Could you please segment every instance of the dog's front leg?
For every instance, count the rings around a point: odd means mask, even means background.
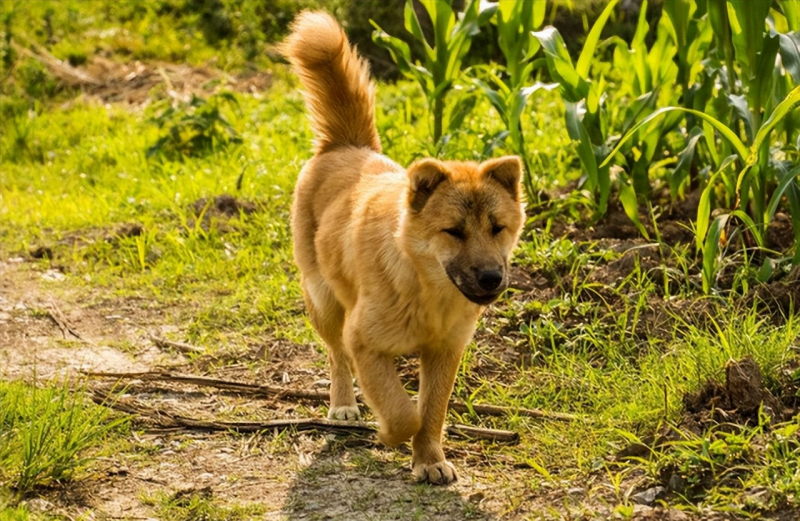
[[[379,435],[380,441],[389,446],[395,446],[411,438],[420,428],[420,417],[416,407],[404,389],[397,373],[394,356],[374,349],[369,343],[363,341],[361,336],[355,328],[347,328],[345,336],[355,367],[358,385],[362,390],[368,404],[377,417],[380,428]]]
[[[420,377],[419,408],[422,424],[418,433],[413,437],[412,444],[413,451],[412,460],[413,475],[420,481],[426,481],[436,484],[448,484],[457,480],[457,473],[453,465],[446,460],[441,444],[442,432],[448,405],[464,346],[450,346],[433,347],[422,350],[420,358]]]

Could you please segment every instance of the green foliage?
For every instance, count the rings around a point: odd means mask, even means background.
[[[678,155],[668,182],[673,199],[679,197],[690,186],[704,185],[697,220],[697,244],[703,259],[703,283],[705,291],[712,292],[722,250],[719,243],[732,237],[725,229],[738,221],[744,225],[743,235],[764,248],[766,229],[782,199],[791,216],[796,235],[795,252],[800,251],[800,218],[795,210],[800,186],[791,162],[780,158],[800,152],[793,144],[796,131],[791,115],[798,102],[797,79],[792,76],[798,62],[798,35],[775,28],[780,19],[793,24],[767,2],[677,0],[666,4],[655,41],[648,50],[644,42],[648,29],[642,8],[638,27],[630,46],[614,36],[607,41],[615,46],[612,71],[619,75],[620,93],[636,99],[626,111],[607,111],[602,100],[606,77],[598,66],[598,78],[588,78],[589,62],[581,59],[594,53],[601,16],[586,41],[578,67],[573,67],[559,33],[552,27],[536,34],[543,43],[550,76],[558,81],[567,104],[566,115],[570,137],[578,143],[577,150],[587,174],[586,187],[597,195],[598,217],[604,214],[610,191],[608,167],[620,170],[619,201],[640,230],[638,202],[651,197],[653,174],[650,167],[663,154]],[[734,219],[716,216],[712,233],[707,235],[709,215],[719,207]],[[776,3],[793,20],[793,2]],[[712,197],[720,183],[726,196],[722,201]],[[683,150],[674,150],[676,132],[684,143]],[[774,143],[783,143],[781,151],[774,150]],[[727,78],[715,87],[718,78]],[[785,142],[776,138],[783,133]]]
[[[171,496],[162,493],[145,498],[145,503],[156,508],[161,518],[177,521],[242,521],[262,519],[265,507],[259,504],[224,506],[215,504],[210,490],[201,489],[197,490],[191,489],[187,491],[181,491]]]
[[[471,39],[494,14],[497,7],[491,4],[481,11],[479,0],[470,0],[459,18],[447,0],[420,0],[433,24],[434,44],[430,45],[425,37],[412,0],[407,0],[405,6],[405,28],[424,49],[424,67],[412,60],[410,48],[407,43],[400,39],[387,34],[375,23],[374,41],[389,51],[402,74],[418,83],[427,98],[432,117],[432,138],[437,148],[445,132],[449,133],[459,127],[475,102],[474,97],[461,97],[450,111],[448,121],[445,121],[445,99],[461,74],[462,62],[470,47]]]
[[[52,385],[42,388],[19,382],[0,381],[0,477],[3,483],[0,493],[12,493],[21,498],[36,487],[70,479],[93,459],[91,451],[102,445],[107,437],[126,422],[124,418],[113,419],[107,408],[87,404],[81,392],[75,392],[68,384]]]
[[[486,81],[477,78],[473,80],[484,92],[500,116],[506,128],[514,152],[522,157],[525,164],[525,173],[523,180],[528,199],[531,203],[539,198],[533,178],[533,165],[526,149],[521,118],[528,100],[539,88],[553,89],[549,86],[538,83],[532,86],[527,86],[536,64],[532,59],[539,47],[539,41],[532,37],[532,31],[539,28],[545,18],[545,2],[501,2],[498,6],[496,21],[499,45],[505,57],[506,65],[507,79],[503,80],[491,70],[485,71]]]
[[[750,353],[763,369],[767,387],[777,396],[800,334],[796,312],[777,325],[757,308],[723,295],[697,299],[701,270],[706,291],[713,294],[721,258],[745,232],[756,246],[759,235],[732,227],[758,228],[751,213],[754,179],[762,174],[758,156],[742,177],[760,132],[760,149],[769,146],[766,217],[795,210],[790,196],[797,182],[797,126],[789,99],[796,83],[779,41],[777,59],[788,73],[775,79],[760,125],[752,114],[733,43],[729,46],[735,91],[730,91],[723,43],[718,46],[707,2],[680,6],[651,25],[637,17],[635,38],[603,40],[591,26],[584,51],[567,60],[556,34],[545,28],[559,92],[542,83],[554,79],[537,37],[508,32],[504,65],[478,65],[459,75],[447,98],[450,114],[461,97],[472,97],[475,107],[442,141],[438,153],[449,158],[480,160],[495,153],[525,153],[528,170],[541,176],[526,189],[546,187],[562,195],[541,204],[515,255],[515,263],[551,285],[548,298],[511,294],[492,308],[480,325],[480,341],[468,347],[456,385],[456,397],[469,402],[573,412],[583,420],[570,423],[515,416],[490,418],[450,413],[451,421],[520,431],[520,446],[484,445],[483,450],[503,465],[529,466],[525,486],[560,490],[587,482],[627,438],[649,435],[682,416],[682,396],[722,377],[726,362]],[[113,299],[151,302],[172,314],[171,323],[183,324],[189,341],[206,347],[215,360],[235,357],[259,375],[262,361],[252,361],[254,346],[271,346],[275,338],[320,347],[302,310],[302,293],[292,261],[289,210],[295,178],[310,154],[311,138],[299,91],[280,64],[274,66],[275,80],[264,97],[237,94],[235,104],[223,95],[193,102],[160,102],[145,110],[77,98],[68,104],[29,98],[20,84],[0,101],[0,160],[3,166],[0,241],[3,258],[26,255],[37,246],[50,246],[71,290]],[[629,470],[660,485],[666,475],[707,476],[707,481],[668,501],[685,509],[728,511],[746,507],[748,490],[759,487],[770,489],[770,508],[797,508],[798,460],[796,419],[785,424],[753,426],[734,433],[715,427],[682,439],[651,458],[610,473],[619,512],[633,514],[622,473]],[[694,189],[702,194],[696,228],[700,247],[662,243],[620,252],[599,241],[564,236],[561,226],[587,219],[586,200],[599,218],[600,175],[591,193],[583,158],[608,172],[608,201],[618,197],[626,213],[646,231],[639,211],[648,191],[678,200]],[[428,149],[430,115],[425,94],[416,82],[378,85],[375,116],[386,154],[406,165]],[[262,515],[257,506],[222,503],[201,489],[146,497],[158,517],[173,519],[245,519]],[[135,52],[166,59],[180,20],[175,12],[151,12],[139,2],[138,21],[128,20],[121,27],[143,26],[150,42]],[[786,260],[769,261],[743,250],[755,267],[742,266],[736,280],[765,280],[783,270]],[[793,39],[790,3],[780,2],[769,12],[777,34]],[[228,193],[255,209],[223,216],[213,210],[214,196]],[[50,18],[55,35],[83,32],[80,15],[69,30],[62,12]],[[198,30],[185,57],[202,61],[205,36]],[[180,137],[148,159],[145,152],[174,129]],[[238,47],[220,55],[224,68],[242,62],[245,50]],[[616,280],[598,281],[594,276],[620,263],[627,266]],[[513,16],[499,20],[482,35],[514,30]],[[666,265],[648,266],[643,253],[652,250]],[[27,520],[26,510],[0,508],[4,515]],[[140,234],[116,233],[126,223],[138,223]],[[751,204],[736,206],[737,194],[749,190]],[[514,80],[508,66],[513,55],[522,65]],[[78,462],[103,448],[96,444],[76,456]],[[22,263],[35,274],[47,261]],[[324,356],[310,351],[309,363],[324,364]],[[525,98],[515,105],[508,97],[516,88]],[[608,15],[606,29],[619,20],[616,12]],[[207,146],[187,145],[196,134]],[[80,402],[87,417],[99,410]],[[676,40],[689,43],[684,58]],[[465,76],[488,86],[474,89]],[[547,23],[529,19],[533,30]],[[562,31],[568,44],[577,37]]]
[[[548,69],[552,78],[557,81],[566,104],[566,112],[565,117],[570,138],[577,143],[577,150],[587,176],[585,188],[597,196],[597,209],[599,216],[605,214],[611,190],[609,167],[598,165],[606,150],[608,119],[603,103],[604,82],[590,84],[587,80],[590,65],[602,30],[617,2],[612,0],[595,23],[588,37],[577,63],[577,68],[573,65],[565,44],[559,32],[551,26],[533,34],[540,42],[544,51]]]
[[[205,99],[193,95],[188,102],[175,102],[171,100],[165,100],[156,105],[155,110],[160,110],[151,120],[162,130],[158,139],[147,151],[147,157],[160,156],[172,161],[187,157],[199,157],[217,152],[233,144],[241,144],[242,140],[238,133],[222,112],[224,105],[239,110],[239,106],[236,97],[230,93],[217,93]]]

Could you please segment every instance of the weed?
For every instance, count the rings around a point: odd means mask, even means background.
[[[197,157],[217,152],[230,145],[243,143],[241,137],[221,111],[225,105],[238,110],[239,106],[235,96],[230,93],[219,93],[204,99],[193,95],[187,103],[174,104],[169,100],[157,105],[155,109],[160,111],[151,119],[162,131],[158,140],[147,151],[147,157],[160,156],[172,161],[178,160],[184,157]],[[166,108],[161,108],[166,103],[170,105]]]
[[[145,504],[155,507],[160,518],[178,521],[243,521],[253,519],[259,519],[264,512],[264,508],[258,504],[240,505],[219,505],[214,500],[210,489],[190,489],[177,492],[171,495],[160,493],[142,498]]]
[[[66,383],[39,387],[15,381],[9,382],[0,381],[0,475],[3,479],[6,492],[12,492],[20,499],[36,487],[71,479],[80,470],[86,467],[92,460],[91,451],[101,447],[106,439],[125,425],[127,420],[122,417],[112,417],[108,409],[94,405],[87,405],[82,393],[72,388]]]

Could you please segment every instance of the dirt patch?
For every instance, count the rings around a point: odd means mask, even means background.
[[[761,312],[768,314],[776,323],[784,320],[791,314],[800,314],[800,265],[798,265],[783,279],[755,286],[747,294],[744,299],[745,305],[757,305]]]
[[[231,219],[237,218],[243,215],[250,215],[258,211],[258,206],[255,202],[240,199],[228,194],[223,194],[212,198],[201,198],[195,201],[188,206],[188,210],[194,215],[193,219],[190,223],[191,228],[195,226],[195,219],[200,218],[201,221],[200,225],[205,231],[209,230],[213,223],[216,223],[222,232],[226,231],[227,227],[222,223]]]
[[[686,414],[682,423],[693,431],[705,428],[711,424],[725,422],[743,425],[757,423],[760,407],[775,421],[783,420],[786,412],[782,403],[764,386],[761,368],[752,357],[748,356],[740,360],[730,360],[725,368],[725,384],[712,381],[707,382],[698,392],[683,397]]]
[[[156,348],[146,340],[147,326],[157,327],[163,324],[156,319],[163,311],[137,302],[104,301],[87,302],[81,292],[70,286],[63,274],[57,270],[39,271],[22,262],[1,262],[0,267],[0,357],[3,378],[30,378],[34,376],[45,379],[75,375],[80,371],[118,371],[145,370],[150,367],[174,363],[180,360]]]
[[[193,95],[204,97],[222,88],[239,92],[258,94],[268,89],[272,82],[272,72],[249,70],[233,76],[208,66],[193,67],[186,65],[157,62],[141,62],[123,63],[98,55],[93,56],[85,66],[75,67],[52,56],[43,47],[32,50],[15,45],[16,49],[44,64],[60,83],[106,102],[122,102],[139,105],[149,103],[158,89],[166,96],[188,100]]]

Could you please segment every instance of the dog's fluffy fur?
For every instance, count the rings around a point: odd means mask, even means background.
[[[374,121],[374,86],[370,81],[367,63],[352,49],[341,27],[328,13],[306,11],[298,16],[282,49],[302,81],[315,138],[315,156],[304,166],[297,184],[292,214],[295,259],[301,272],[306,304],[312,323],[327,345],[331,367],[331,419],[357,419],[359,414],[352,383],[352,370],[380,425],[380,440],[392,446],[412,438],[412,470],[417,479],[443,484],[456,480],[455,468],[446,460],[440,443],[447,406],[463,349],[471,338],[483,306],[494,300],[507,286],[508,260],[524,219],[520,197],[521,166],[518,157],[509,156],[480,163],[419,160],[406,169],[382,155],[380,141]],[[415,352],[420,354],[420,388],[417,406],[409,399],[396,373],[395,356]]]

